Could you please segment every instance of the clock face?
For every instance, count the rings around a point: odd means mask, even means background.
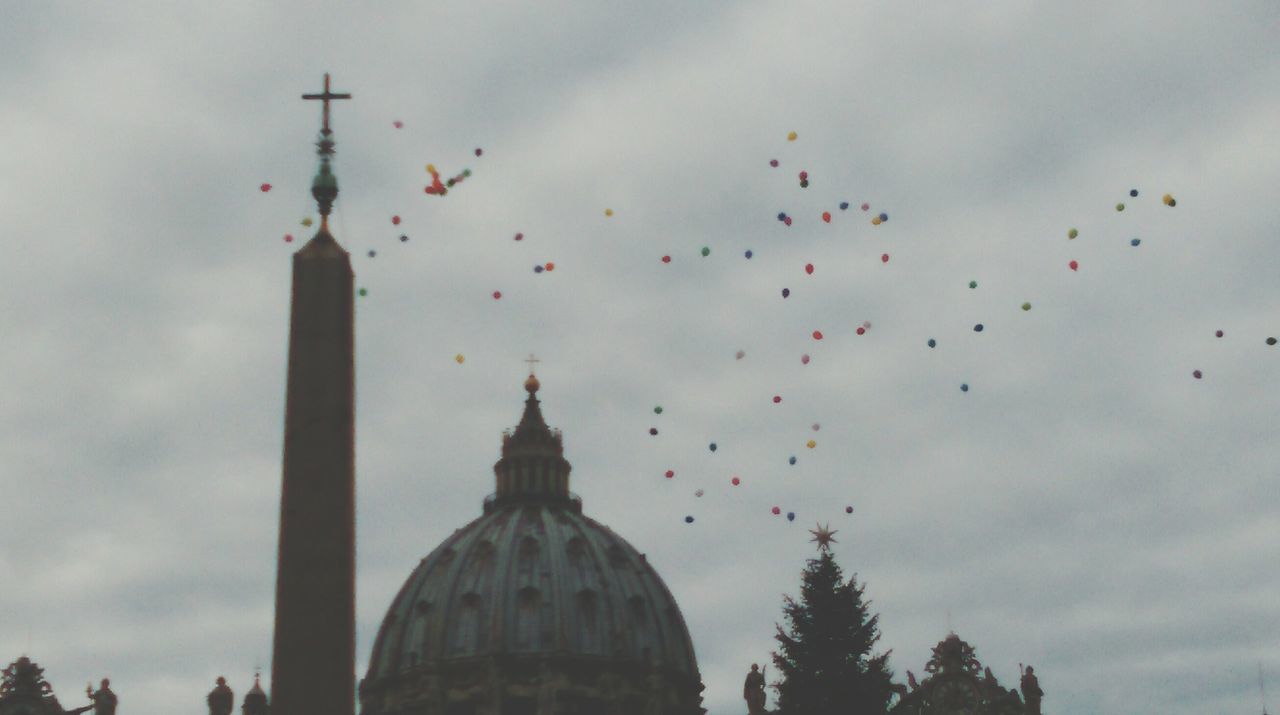
[[[976,712],[979,701],[978,692],[972,683],[962,680],[950,680],[940,683],[936,688],[932,699],[935,707],[935,712],[959,715],[966,715]]]

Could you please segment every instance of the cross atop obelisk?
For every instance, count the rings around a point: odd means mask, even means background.
[[[318,203],[321,220],[321,232],[327,231],[327,219],[338,193],[337,181],[331,170],[330,158],[334,153],[334,143],[330,126],[330,101],[337,99],[349,99],[353,96],[349,93],[333,93],[330,89],[330,77],[327,72],[324,76],[324,92],[316,94],[302,94],[303,100],[319,100],[323,102],[321,138],[317,143],[321,164],[312,186],[312,193]]]
[[[535,375],[535,364],[542,362],[538,359],[531,353],[524,361],[529,364],[530,370],[530,375]]]

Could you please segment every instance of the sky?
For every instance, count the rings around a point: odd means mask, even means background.
[[[353,100],[333,104],[340,195],[332,225],[367,293],[357,300],[357,668],[362,676],[377,627],[397,590],[421,558],[482,511],[502,437],[521,414],[526,355],[535,353],[545,419],[561,430],[583,509],[643,551],[678,600],[694,643],[711,715],[743,712],[740,685],[752,662],[768,662],[785,594],[797,595],[816,523],[837,529],[836,560],[867,589],[897,681],[922,672],[932,647],[953,629],[1006,686],[1017,685],[1019,663],[1035,665],[1047,713],[1261,713],[1259,673],[1280,692],[1280,439],[1279,332],[1280,6],[1272,2],[682,2],[80,3],[12,0],[0,28],[0,214],[4,223],[0,289],[0,661],[28,654],[42,666],[66,708],[82,705],[81,683],[110,676],[123,714],[198,713],[219,674],[242,696],[256,667],[270,670],[291,257],[308,236],[319,107],[299,95],[320,90],[325,71]],[[472,171],[444,197],[424,195],[430,162],[446,177]]]

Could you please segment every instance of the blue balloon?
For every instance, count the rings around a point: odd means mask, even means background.
[[[983,324],[979,323],[974,326],[973,330],[976,332],[982,332],[984,328]]]
[[[783,288],[781,293],[783,298],[785,298],[789,297],[790,293],[789,288]]]
[[[541,273],[544,271],[544,267],[541,265],[536,265],[534,268],[534,272],[537,273]]]
[[[690,515],[691,516],[686,516],[684,520],[685,520],[686,523],[693,523],[694,519],[694,517]]]
[[[717,444],[713,442],[709,444],[709,450],[713,452],[717,450]]]
[[[794,521],[795,517],[795,513],[793,512],[789,512],[788,511],[787,516],[788,521]]]
[[[1137,189],[1131,189],[1129,193],[1130,197],[1137,197],[1139,193]]]
[[[964,392],[968,392],[969,388],[968,384],[964,382],[961,386],[961,391]]]
[[[931,338],[932,339],[929,339],[927,343],[928,347],[932,348],[936,347],[936,340]]]
[[[789,458],[789,464],[791,465],[795,465],[797,461],[797,459],[794,455]]]
[[[849,206],[849,202],[841,202],[838,207],[842,210],[847,210]]]
[[[786,216],[785,212],[779,212],[777,216],[777,220],[780,221],[784,221],[786,217]]]
[[[754,253],[750,250],[746,250],[744,254],[744,255],[746,259],[751,259]]]
[[[889,217],[888,217],[887,213],[882,212],[879,216],[880,220],[883,222],[887,221]]]
[[[1130,241],[1130,245],[1135,247],[1139,246],[1141,242],[1139,238],[1134,238]]]

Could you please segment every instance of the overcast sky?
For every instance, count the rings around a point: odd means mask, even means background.
[[[368,294],[357,302],[358,667],[361,677],[383,612],[418,560],[481,511],[504,430],[519,420],[526,354],[537,353],[545,418],[562,432],[584,510],[644,551],[683,607],[713,715],[744,712],[740,683],[752,662],[767,662],[785,594],[797,594],[815,522],[838,528],[836,558],[867,587],[898,680],[921,673],[932,647],[953,628],[1006,685],[1016,685],[1019,662],[1036,665],[1049,713],[1260,713],[1258,665],[1280,693],[1280,438],[1280,305],[1280,140],[1280,6],[1273,2],[542,2],[532,3],[157,3],[4,2],[0,27],[0,337],[0,661],[26,653],[42,664],[66,708],[81,705],[84,682],[110,676],[123,714],[199,713],[218,674],[243,695],[257,666],[270,667],[291,255],[306,239],[319,107],[299,94],[320,91],[324,71],[355,99],[333,106],[340,194],[333,226]],[[447,178],[469,167],[473,174],[444,198],[424,195],[429,161]]]

